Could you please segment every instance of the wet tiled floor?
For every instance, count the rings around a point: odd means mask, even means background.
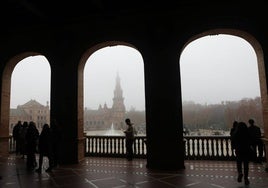
[[[185,169],[176,172],[158,171],[153,171],[146,168],[146,160],[142,159],[135,159],[132,161],[128,161],[123,158],[107,158],[87,157],[82,163],[75,165],[66,165],[60,166],[47,174],[43,168],[41,175],[33,171],[27,171],[26,166],[26,160],[15,156],[11,156],[7,158],[0,157],[0,174],[2,178],[0,181],[0,187],[7,188],[52,188],[56,187],[69,188],[128,188],[132,187],[139,188],[198,188],[240,188],[244,187],[259,188],[268,188],[268,174],[265,170],[265,164],[257,164],[251,163],[249,175],[250,185],[246,186],[242,183],[239,183],[235,180],[237,179],[236,166],[234,161],[197,161],[185,160]],[[47,161],[45,160],[44,168],[47,166]]]

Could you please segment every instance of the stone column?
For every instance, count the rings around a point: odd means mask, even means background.
[[[180,81],[178,52],[165,45],[165,42],[156,43],[160,40],[154,40],[142,53],[144,58],[145,70],[146,115],[147,152],[147,167],[152,169],[169,170],[173,170],[184,169],[184,151],[183,132],[182,111],[181,90]]]
[[[56,119],[60,125],[62,129],[62,138],[60,152],[60,159],[59,163],[64,164],[68,164],[77,163],[84,159],[85,156],[84,151],[85,138],[83,132],[83,121],[78,114],[79,109],[78,96],[78,70],[79,56],[75,54],[75,50],[69,43],[68,49],[64,48],[58,48],[57,53],[53,53],[53,56],[50,56],[48,59],[51,64],[51,120]]]

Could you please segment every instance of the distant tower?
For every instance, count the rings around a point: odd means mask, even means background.
[[[123,92],[121,87],[119,74],[117,72],[116,80],[116,84],[114,92],[113,104],[112,107],[112,115],[111,113],[112,118],[111,118],[113,122],[110,123],[113,123],[115,129],[123,128],[122,127],[126,111],[124,103]]]

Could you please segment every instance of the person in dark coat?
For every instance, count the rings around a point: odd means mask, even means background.
[[[238,121],[234,121],[232,127],[230,131],[231,143],[232,150],[234,151],[234,141],[233,140],[235,131],[237,127],[238,123]]]
[[[131,161],[132,159],[133,161],[133,146],[136,132],[133,126],[133,124],[129,118],[126,118],[125,121],[126,125],[128,126],[126,130],[124,130],[126,142],[126,156],[127,160]]]
[[[27,156],[26,145],[26,135],[28,128],[28,122],[26,121],[24,121],[22,125],[22,129],[21,127],[19,134],[20,153],[20,155],[21,153],[23,160],[26,154]]]
[[[19,140],[20,136],[20,132],[22,128],[22,124],[21,121],[18,121],[16,125],[15,125],[13,129],[12,134],[13,137],[15,142],[15,145],[16,149],[15,147],[16,154],[17,156],[20,152],[21,154],[20,143],[20,138]]]
[[[27,161],[27,166],[28,170],[33,170],[37,165],[35,153],[37,152],[37,144],[39,136],[39,133],[37,128],[36,127],[35,123],[32,120],[29,124],[26,134],[26,143]]]
[[[245,185],[248,185],[249,183],[248,175],[249,171],[249,164],[251,148],[249,136],[250,136],[248,128],[245,122],[239,122],[236,129],[234,133],[233,140],[236,158],[237,168],[238,176],[237,180],[238,182],[242,182],[243,175],[244,177],[244,181]]]
[[[37,170],[36,168],[36,172],[40,173],[42,172],[43,160],[44,157],[47,157],[49,161],[49,165],[48,169],[45,170],[48,172],[50,172],[52,169],[52,162],[51,155],[52,157],[51,138],[51,132],[48,124],[44,124],[40,135],[38,144],[39,158],[39,166]]]
[[[264,146],[263,142],[261,138],[261,132],[260,128],[256,125],[253,119],[249,119],[248,121],[249,125],[248,130],[249,128],[250,137],[251,141],[251,145],[254,152],[254,162],[259,163],[261,163],[262,162],[263,154],[264,149],[263,151]],[[258,150],[258,154],[257,152]]]

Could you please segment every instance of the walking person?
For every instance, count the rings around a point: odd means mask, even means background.
[[[249,129],[251,144],[252,148],[254,152],[254,162],[259,163],[263,162],[262,161],[263,153],[263,149],[264,145],[262,140],[261,137],[261,132],[260,128],[256,125],[253,119],[249,119],[248,121],[249,125],[248,129]],[[258,154],[257,152],[258,150]]]
[[[249,183],[248,175],[249,171],[250,149],[250,143],[249,136],[250,136],[248,128],[245,122],[239,122],[235,131],[234,134],[233,138],[234,146],[236,157],[237,170],[238,174],[237,180],[238,182],[242,182],[242,178],[244,177],[244,181],[245,185],[249,185],[250,181]]]
[[[46,170],[46,172],[50,172],[52,169],[52,162],[51,155],[52,157],[52,152],[51,143],[52,145],[51,138],[51,132],[48,124],[44,124],[40,135],[39,138],[38,146],[39,156],[39,166],[37,170],[36,168],[36,172],[40,173],[42,172],[43,160],[44,157],[47,157],[49,161],[49,166]]]
[[[136,132],[133,126],[133,124],[129,118],[125,119],[125,122],[128,127],[127,128],[124,132],[125,133],[126,143],[126,156],[127,160],[131,161],[132,159],[133,161],[133,145]]]

